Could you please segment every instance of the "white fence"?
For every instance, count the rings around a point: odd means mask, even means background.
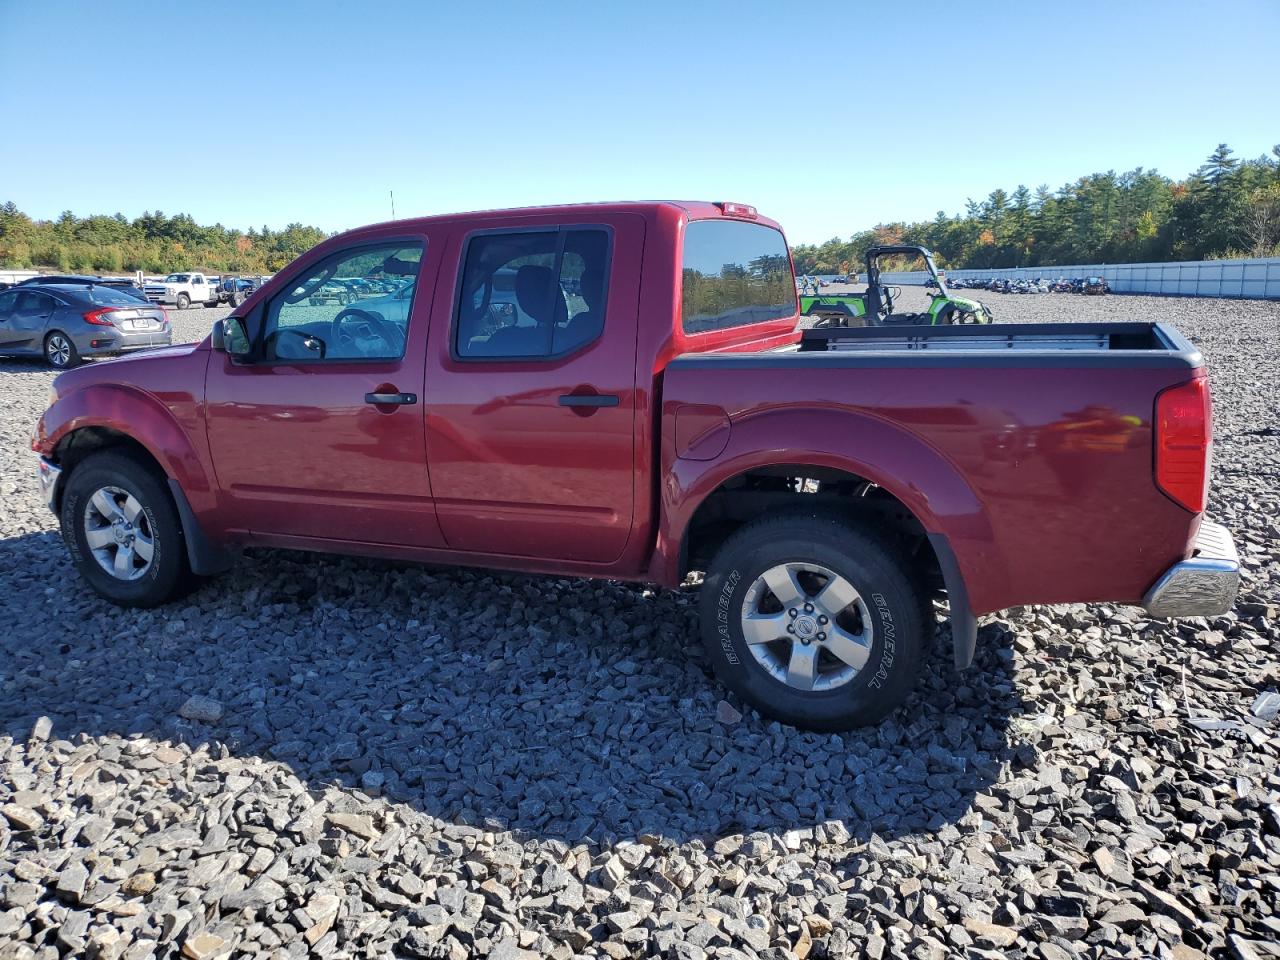
[[[1280,257],[1187,262],[1101,265],[1079,265],[992,269],[962,269],[944,271],[947,278],[1058,279],[1102,276],[1114,292],[1156,295],[1280,299]],[[882,274],[885,282],[901,284],[923,284],[927,274],[921,271]]]

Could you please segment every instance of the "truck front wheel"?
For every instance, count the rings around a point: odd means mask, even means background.
[[[182,310],[186,309],[190,304],[190,299],[188,295],[183,292],[176,297],[176,305],[177,309]]]
[[[704,641],[718,677],[741,698],[767,716],[807,730],[836,731],[877,723],[902,703],[913,687],[935,625],[931,606],[902,556],[837,515],[814,511],[771,515],[743,526],[724,543],[710,566],[702,589],[701,616]]]
[[[124,607],[154,607],[174,597],[190,580],[181,523],[171,497],[161,478],[133,457],[113,450],[92,455],[74,468],[67,480],[60,511],[61,532],[77,571],[95,591],[109,601]]]

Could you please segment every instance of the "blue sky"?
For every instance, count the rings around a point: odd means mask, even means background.
[[[784,224],[792,242],[817,242],[887,221],[954,213],[997,187],[1058,185],[1092,171],[1147,166],[1181,178],[1222,140],[1250,158],[1280,141],[1274,60],[1280,2],[892,3],[509,2],[233,2],[209,4],[0,0],[0,194],[35,216],[160,210],[240,227],[302,222],[333,230],[389,218],[391,189],[399,216],[516,205],[615,199],[685,198],[747,201]]]

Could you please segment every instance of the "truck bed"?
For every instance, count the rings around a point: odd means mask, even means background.
[[[1156,323],[1064,324],[808,329],[799,343],[777,352],[684,355],[667,366],[662,385],[664,403],[670,410],[722,411],[728,428],[715,435],[720,459],[749,463],[759,450],[815,466],[847,464],[850,472],[885,488],[917,514],[928,532],[946,534],[965,574],[975,614],[1027,603],[1110,600],[1136,604],[1161,573],[1187,556],[1200,521],[1159,490],[1153,476],[1153,415],[1158,393],[1202,374],[1202,356],[1177,330]],[[686,452],[676,457],[708,457],[708,440]]]
[[[1119,322],[1115,323],[1072,323],[830,328],[805,330],[797,351],[807,354],[854,354],[867,359],[913,353],[912,364],[927,359],[921,354],[928,353],[928,361],[972,363],[975,359],[994,360],[1016,354],[1018,364],[1032,361],[1078,366],[1089,361],[1147,367],[1198,367],[1202,362],[1199,352],[1175,329],[1157,323]]]

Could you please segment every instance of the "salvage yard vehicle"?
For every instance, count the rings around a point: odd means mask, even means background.
[[[336,235],[305,254],[214,327],[205,341],[60,375],[33,437],[40,485],[80,575],[101,595],[122,606],[154,607],[176,596],[193,578],[225,571],[240,546],[278,547],[678,586],[700,571],[702,635],[715,672],[737,695],[767,715],[808,729],[835,730],[878,721],[906,699],[935,636],[934,600],[946,598],[954,663],[963,669],[973,660],[979,616],[1020,604],[1109,601],[1143,605],[1152,617],[1218,615],[1232,607],[1239,567],[1229,533],[1205,519],[1212,412],[1202,357],[1175,329],[1148,323],[801,329],[790,252],[779,226],[745,204],[656,202],[565,206],[400,220]],[[311,304],[312,295],[339,276],[401,282],[408,301]]]
[[[113,277],[101,277],[82,275],[46,275],[29,278],[20,282],[18,286],[57,284],[62,285],[108,287],[124,292],[141,300],[146,301],[145,293],[131,278]]]
[[[167,276],[163,281],[156,283],[147,283],[144,287],[144,293],[150,302],[174,306],[178,309],[185,309],[193,303],[210,307],[219,305],[218,285],[201,273],[175,273]]]
[[[315,288],[308,297],[308,302],[312,305],[319,305],[330,303],[345,305],[355,300],[355,294],[344,284],[334,279]]]
[[[78,365],[83,358],[110,356],[140,349],[170,345],[172,333],[165,311],[138,299],[132,294],[106,286],[71,283],[24,284],[0,293],[0,354],[42,356],[54,369],[67,369]]]
[[[1101,295],[1108,294],[1110,290],[1109,286],[1103,277],[1089,277],[1084,280],[1082,288],[1082,293],[1086,295]]]
[[[254,290],[261,286],[261,279],[254,277],[226,276],[220,278],[216,286],[216,291],[219,303],[235,307],[243,303]]]
[[[800,299],[801,315],[817,318],[817,326],[861,327],[865,326],[928,325],[991,323],[993,318],[988,308],[978,301],[956,296],[949,291],[944,277],[937,269],[932,253],[924,247],[913,245],[873,246],[865,253],[867,288],[863,293],[802,295]],[[924,286],[935,291],[932,295],[929,309],[921,313],[894,312],[895,300],[901,293],[900,288],[882,283],[882,260],[903,258],[922,259],[929,274]]]

